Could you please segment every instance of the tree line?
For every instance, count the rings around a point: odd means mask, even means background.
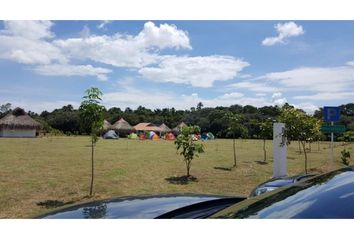
[[[257,108],[249,105],[243,106],[236,104],[226,107],[203,107],[203,103],[198,103],[198,105],[187,110],[177,110],[174,108],[150,109],[140,106],[136,109],[132,109],[128,107],[123,110],[118,107],[113,107],[108,109],[104,108],[103,111],[104,118],[112,124],[122,117],[132,125],[135,125],[141,122],[151,122],[158,125],[164,123],[172,129],[182,122],[184,122],[188,125],[196,125],[200,127],[202,132],[212,132],[216,137],[223,138],[233,138],[270,139],[269,135],[265,137],[262,128],[265,127],[263,123],[270,119],[279,119],[282,112],[282,108],[277,106],[266,106]],[[29,110],[28,114],[42,124],[43,131],[47,132],[56,131],[70,135],[88,134],[87,129],[83,129],[80,125],[80,110],[75,108],[70,104],[49,112],[50,111],[44,111],[39,114]],[[354,132],[354,102],[340,106],[342,110],[341,119],[339,123],[345,125],[347,130],[352,133]],[[0,105],[0,117],[2,117],[11,110],[11,103]],[[314,112],[313,117],[319,120],[322,120],[322,108]],[[239,124],[235,126],[229,119],[230,114],[236,115]],[[230,131],[230,128],[238,128],[239,131]],[[290,105],[286,103],[285,107]],[[299,111],[304,112],[300,108]],[[340,135],[336,137],[344,137]]]

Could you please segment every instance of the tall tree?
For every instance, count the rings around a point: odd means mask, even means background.
[[[94,175],[94,151],[96,143],[98,140],[98,136],[99,132],[103,125],[103,117],[104,107],[99,103],[102,99],[102,92],[97,88],[93,87],[85,91],[85,96],[83,97],[84,101],[81,104],[79,109],[80,111],[80,118],[82,126],[90,133],[91,141],[91,176],[90,191],[89,195],[92,196],[93,189]]]

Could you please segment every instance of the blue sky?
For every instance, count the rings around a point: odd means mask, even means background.
[[[0,104],[9,102],[13,104],[38,113],[44,110],[50,110],[68,104],[78,107],[85,90],[93,86],[99,87],[104,93],[103,103],[106,107],[135,108],[140,105],[150,108],[174,107],[178,109],[189,109],[201,101],[206,106],[228,106],[235,104],[260,106],[269,105],[281,105],[287,102],[310,112],[325,105],[338,105],[354,101],[354,21],[283,21],[4,21],[0,23]]]

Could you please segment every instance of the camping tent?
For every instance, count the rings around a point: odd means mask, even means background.
[[[165,140],[175,140],[176,139],[173,133],[169,133],[165,135]]]
[[[207,133],[208,139],[213,140],[215,139],[215,136],[210,132]]]
[[[119,137],[114,130],[110,130],[104,134],[103,138],[106,139],[118,139]]]
[[[136,133],[132,133],[128,135],[128,139],[138,139],[139,138],[137,134]]]
[[[146,140],[147,138],[147,137],[144,133],[140,133],[139,136],[139,140]]]
[[[126,136],[131,133],[135,131],[133,127],[126,121],[122,118],[116,122],[112,125],[112,129],[113,129],[117,132],[122,136]]]
[[[201,139],[204,140],[214,140],[215,139],[214,135],[210,132],[206,133],[204,133],[201,135]]]

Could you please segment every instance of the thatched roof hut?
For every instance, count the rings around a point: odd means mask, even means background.
[[[103,131],[106,132],[113,129],[113,126],[106,120],[104,120],[103,127]]]
[[[36,135],[36,131],[40,129],[41,125],[41,124],[36,121],[29,116],[24,110],[20,108],[15,108],[12,112],[8,114],[0,120],[0,137],[35,137]]]
[[[121,135],[127,135],[135,131],[135,129],[126,121],[122,118],[120,119],[112,125],[112,129],[119,133]]]
[[[167,133],[172,131],[168,126],[163,123],[159,126],[162,130],[161,129],[161,133]]]
[[[173,127],[173,132],[177,135],[178,135],[183,127],[188,126],[183,122],[182,121],[179,125],[174,128]]]

